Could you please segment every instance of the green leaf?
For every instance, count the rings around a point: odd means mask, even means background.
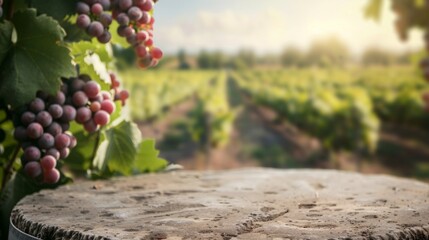
[[[13,25],[11,22],[7,21],[3,22],[5,23],[0,23],[0,66],[7,55],[8,52],[12,46],[12,41]]]
[[[365,17],[373,20],[378,21],[380,20],[383,4],[383,0],[370,0],[366,6],[365,7],[364,11]]]
[[[122,121],[121,123],[107,130],[105,134],[106,138],[100,145],[93,163],[99,170],[103,171],[118,172],[125,175],[131,174],[137,152],[137,149],[141,141],[141,133],[136,124],[128,121]]]
[[[2,81],[0,84],[0,95],[5,98],[6,102],[14,107],[18,107],[23,105],[30,101],[35,95],[37,91],[42,89],[52,94],[56,92],[59,88],[61,83],[60,77],[71,77],[75,75],[75,72],[69,50],[64,46],[60,45],[63,39],[65,33],[57,22],[51,18],[44,15],[40,16],[36,16],[36,11],[32,8],[27,10],[15,13],[12,22],[14,24],[17,34],[17,41],[10,50],[0,70],[0,77]]]
[[[31,3],[32,7],[37,9],[39,15],[40,14],[46,14],[50,16],[59,21],[63,20],[67,15],[71,15],[75,14],[76,7],[77,1],[75,0],[32,0]]]
[[[155,140],[151,139],[148,139],[143,141],[140,145],[139,150],[135,164],[135,168],[141,172],[155,172],[163,169],[167,166],[168,162],[164,159],[158,157],[159,152],[155,147]]]
[[[425,6],[425,2],[427,1],[423,0],[414,0],[415,6],[419,8],[423,8]]]

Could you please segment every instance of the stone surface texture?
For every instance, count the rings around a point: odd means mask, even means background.
[[[17,227],[25,232],[43,239],[429,239],[429,185],[416,181],[381,175],[369,175],[327,170],[279,170],[258,168],[210,172],[197,172],[185,171],[115,179],[107,181],[87,182],[65,186],[55,190],[48,190],[26,197],[15,208],[12,215],[12,221]]]

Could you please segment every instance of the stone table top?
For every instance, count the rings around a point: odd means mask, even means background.
[[[418,181],[380,175],[368,175],[330,170],[280,170],[256,168],[207,172],[186,171],[119,178],[106,181],[86,182],[61,187],[56,190],[45,190],[24,198],[13,210],[12,221],[15,226],[25,232],[43,239],[429,239],[429,185]]]

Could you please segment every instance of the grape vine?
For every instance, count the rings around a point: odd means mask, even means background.
[[[138,59],[136,67],[146,68],[155,66],[162,57],[162,51],[153,44],[154,10],[155,0],[34,0],[30,1],[0,0],[0,239],[6,238],[8,221],[12,208],[22,197],[44,188],[51,188],[64,184],[77,175],[93,178],[106,178],[118,175],[129,175],[137,173],[160,170],[166,166],[167,162],[159,158],[153,140],[143,140],[138,128],[122,109],[130,96],[127,90],[121,88],[118,76],[110,49],[112,45],[133,49]],[[115,30],[111,31],[114,23]]]

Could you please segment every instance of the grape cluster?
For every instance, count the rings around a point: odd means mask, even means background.
[[[129,94],[127,90],[120,90],[120,83],[115,74],[111,73],[110,75],[111,81],[111,88],[114,92],[114,101],[121,101],[122,106],[124,106],[126,104],[126,100],[129,98]]]
[[[109,29],[113,19],[117,21],[119,25],[117,32],[119,36],[126,38],[127,42],[133,47],[138,58],[138,65],[142,68],[146,68],[156,66],[163,55],[162,51],[158,48],[153,46],[153,30],[154,18],[151,13],[154,5],[154,0],[82,0],[77,3],[76,11],[79,15],[76,21],[77,26],[85,30],[91,37],[97,37],[98,41],[102,43],[110,42],[111,36]],[[111,15],[108,11],[112,11]]]
[[[25,173],[32,178],[39,179],[46,183],[50,184],[58,182],[60,175],[59,171],[55,168],[58,160],[66,158],[69,154],[71,149],[75,147],[77,143],[77,139],[68,131],[72,121],[82,124],[85,130],[91,133],[97,131],[99,127],[107,124],[110,120],[110,115],[115,111],[115,105],[109,92],[101,91],[100,85],[96,82],[91,80],[87,75],[82,75],[77,78],[63,79],[63,83],[60,90],[54,95],[50,95],[43,91],[39,91],[36,98],[27,105],[24,110],[19,113],[16,118],[14,135],[15,139],[19,141],[24,152],[21,158]]]

